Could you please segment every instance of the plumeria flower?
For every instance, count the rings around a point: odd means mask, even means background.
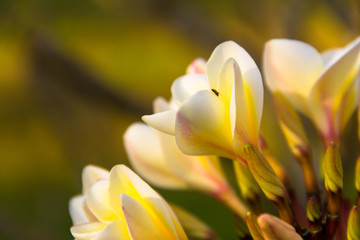
[[[92,166],[87,166],[83,172],[83,194],[75,197],[71,199],[69,204],[70,212],[74,225],[70,231],[77,240],[115,240],[119,239],[138,240],[152,239],[173,240],[186,240],[188,239],[175,214],[163,198],[126,166],[122,165],[117,165],[111,169],[110,173],[103,169]]]
[[[294,227],[274,216],[267,214],[263,214],[258,217],[248,211],[246,222],[247,220],[247,225],[254,240],[302,240],[303,238],[295,231]]]
[[[182,153],[178,147],[175,140],[175,136],[163,133],[150,127],[142,123],[133,123],[127,130],[124,135],[124,139],[125,147],[132,165],[136,171],[150,183],[160,187],[172,189],[196,189],[204,192],[212,196],[227,205],[245,219],[247,210],[243,203],[239,200],[234,191],[228,182],[222,169],[219,160],[216,156],[193,156]],[[155,112],[161,112],[166,111],[171,108],[171,104],[168,104],[163,98],[159,98],[154,101],[154,106]]]
[[[325,52],[321,54],[311,46],[300,41],[284,39],[275,39],[266,43],[264,54],[264,69],[265,79],[272,92],[280,91],[290,101],[297,110],[311,119],[314,123],[321,134],[325,144],[333,141],[338,143],[342,129],[343,129],[358,103],[358,92],[360,39],[358,38],[343,48]]]
[[[171,89],[173,101],[176,107],[172,109],[143,117],[144,121],[153,128],[169,134],[175,135],[177,143],[182,152],[191,155],[215,155],[243,160],[244,154],[244,145],[248,143],[258,147],[258,137],[263,105],[263,87],[260,72],[254,61],[246,51],[234,42],[228,41],[217,46],[206,64],[206,72],[194,71],[179,78],[174,82]],[[190,69],[204,69],[200,67],[190,67]],[[198,62],[193,65],[200,65],[204,63]]]

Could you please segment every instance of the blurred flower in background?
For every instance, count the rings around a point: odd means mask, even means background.
[[[151,113],[151,102],[158,95],[170,98],[169,88],[176,77],[183,75],[185,66],[194,59],[200,56],[208,59],[210,53],[219,43],[231,39],[243,46],[260,66],[264,43],[273,38],[292,38],[308,43],[320,51],[345,45],[359,35],[360,23],[359,2],[355,0],[341,1],[281,1],[277,0],[259,1],[201,1],[129,0],[45,1],[41,0],[19,1],[2,0],[0,4],[0,204],[0,239],[68,239],[71,222],[67,207],[68,199],[79,191],[81,170],[85,165],[95,164],[109,168],[120,163],[127,164],[122,135],[131,123],[139,120],[142,115]],[[224,239],[234,239],[233,219],[230,211],[207,196],[190,190],[179,191],[159,190],[163,197],[189,210],[204,220]],[[287,169],[294,186],[301,175],[300,168],[291,161],[291,151],[284,149],[285,143],[280,131],[268,93],[265,91],[264,109],[261,132],[268,141],[269,147]],[[346,129],[353,129],[356,124],[355,118],[351,117],[343,135],[344,143],[343,162],[350,162],[357,157],[357,138]],[[344,164],[344,194],[356,198],[353,186],[353,164]],[[315,144],[316,134],[309,134],[309,141]],[[225,162],[224,170],[228,172],[231,167]],[[314,152],[314,158],[318,158],[321,154]],[[305,121],[305,128],[313,127]],[[229,182],[236,181],[234,176]]]

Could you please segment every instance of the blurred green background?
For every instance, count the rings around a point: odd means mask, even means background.
[[[81,191],[81,171],[84,166],[91,163],[108,168],[120,163],[128,164],[122,141],[122,135],[129,124],[140,119],[141,115],[151,113],[152,100],[159,95],[169,98],[171,82],[184,73],[186,66],[199,55],[207,59],[217,44],[230,39],[239,43],[254,57],[260,68],[263,45],[268,39],[283,37],[306,41],[320,50],[343,45],[355,38],[360,33],[360,2],[356,0],[331,1],[291,0],[204,1],[138,0],[27,0],[0,0],[0,239],[72,239],[69,230],[71,222],[68,212],[68,199]],[[162,195],[167,199],[184,206],[197,214],[208,223],[225,239],[235,239],[231,213],[209,197],[193,192],[173,192],[161,190]],[[263,125],[263,132],[270,134],[277,123],[273,120],[271,106],[266,100]],[[282,146],[275,141],[269,143],[276,153],[282,151]]]

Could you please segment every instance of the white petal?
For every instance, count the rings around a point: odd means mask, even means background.
[[[145,198],[161,198],[150,186],[134,173],[134,172],[124,165],[116,165],[111,169],[110,174],[110,182],[109,186],[110,202],[112,207],[117,214],[121,215],[122,211],[119,205],[119,194],[123,193],[130,196],[134,198],[142,204],[147,205]]]
[[[69,201],[69,210],[72,221],[73,221],[73,225],[76,225],[85,223],[89,222],[89,220],[85,212],[84,207],[84,201],[85,199],[83,195],[79,195],[74,197]]]
[[[115,214],[110,205],[109,188],[109,181],[107,180],[99,180],[91,186],[87,194],[86,195],[86,201],[87,205],[90,210],[96,217],[98,219],[103,222],[110,222],[115,220],[119,217]]]
[[[193,95],[197,92],[201,90],[209,90],[209,84],[206,75],[200,74],[187,74],[175,80],[171,88],[172,96],[176,102],[181,103]]]
[[[121,194],[121,200],[122,208],[132,239],[136,240],[151,239],[175,239],[170,232],[167,231],[166,228],[162,228],[163,223],[152,214],[150,209],[150,211],[143,206],[137,201],[131,197],[125,194]]]
[[[233,87],[235,80],[235,75],[234,64],[236,64],[237,65],[234,59],[233,58],[229,58],[224,64],[221,70],[220,77],[221,80],[219,81],[218,88],[219,95],[223,96],[224,94],[226,98],[229,101],[231,98]]]
[[[338,53],[330,66],[329,64],[320,77],[313,89],[309,100],[312,105],[312,110],[315,122],[318,128],[322,131],[323,135],[333,135],[329,132],[333,131],[333,122],[336,114],[343,100],[343,99],[352,83],[356,78],[359,71],[360,38],[359,38],[353,42],[339,54]]]
[[[96,236],[91,240],[132,240],[124,218],[119,220],[117,220],[110,223],[96,234]]]
[[[178,234],[182,235],[178,225],[178,224],[174,221],[170,211],[170,208],[167,204],[161,197],[158,193],[157,193],[146,183],[127,167],[123,165],[118,165],[113,167],[110,173],[110,186],[109,190],[111,197],[111,202],[113,209],[116,209],[116,212],[122,213],[123,212],[119,205],[119,195],[122,193],[127,195],[133,198],[140,204],[148,211],[151,211],[152,216],[156,216],[157,219],[159,219],[169,232],[175,233],[175,229]]]
[[[221,44],[216,47],[207,63],[206,70],[210,84],[210,88],[218,89],[220,78],[221,71],[225,63],[228,59],[233,58],[239,66],[244,77],[251,79],[256,78],[260,78],[261,80],[260,72],[254,61],[248,53],[241,47],[233,41],[228,41]]]
[[[153,102],[153,107],[154,113],[165,112],[163,111],[173,110],[177,110],[178,108],[178,106],[172,101],[169,102],[165,100],[165,99],[161,97],[157,97]]]
[[[71,227],[70,232],[71,230],[72,235],[78,240],[89,240],[94,238],[100,230],[104,228],[106,225],[105,223],[97,222],[92,222],[90,223],[82,224]]]
[[[221,190],[225,188],[226,182],[224,178],[214,165],[213,165],[211,160],[207,157],[203,156],[193,156],[187,155],[181,152],[176,143],[175,137],[167,134],[159,133],[159,137],[161,142],[163,146],[163,151],[165,159],[169,167],[174,175],[181,179],[193,188],[198,189],[207,193],[214,194]]]
[[[103,179],[108,179],[109,177],[109,172],[106,170],[102,168],[95,166],[91,165],[87,165],[83,170],[82,175],[83,193],[86,194],[91,185],[97,181]]]
[[[142,117],[142,120],[150,126],[158,130],[168,134],[175,135],[175,128],[176,110],[168,110],[170,111],[166,111],[157,113],[150,115],[146,115]]]
[[[258,146],[259,130],[262,116],[263,104],[263,86],[262,82],[261,77],[248,78],[244,75],[242,75],[238,66],[234,61],[235,83],[235,96],[236,118],[234,137],[234,146],[238,153],[243,151],[244,144],[251,144],[254,146]]]
[[[177,143],[182,152],[191,155],[218,155],[228,157],[233,157],[232,136],[230,122],[230,113],[223,102],[214,93],[204,90],[197,93],[192,97],[183,103],[177,115],[176,124],[176,134],[175,134]]]
[[[313,97],[319,97],[323,100],[329,99],[336,100],[333,98],[339,97],[341,102],[342,95],[347,91],[348,87],[355,78],[359,70],[359,62],[360,42],[360,38],[352,43],[345,49],[341,53],[337,54],[331,65],[328,65],[320,77],[314,88],[312,92]],[[341,96],[340,98],[339,93]]]
[[[278,90],[288,97],[289,99],[296,108],[303,113],[309,116],[309,112],[306,100],[308,97],[320,74],[324,67],[320,54],[311,46],[305,43],[296,40],[280,39],[275,39],[266,43],[263,58],[265,79],[267,84],[272,91]]]
[[[129,157],[131,164],[139,174],[152,184],[160,187],[176,189],[187,188],[187,184],[176,176],[169,167],[164,155],[158,134],[160,134],[174,138],[173,136],[159,132],[144,124],[140,123],[134,123],[125,131],[124,138],[125,148]]]

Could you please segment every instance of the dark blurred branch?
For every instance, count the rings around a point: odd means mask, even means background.
[[[46,86],[49,84],[41,84],[41,81],[50,81],[55,82],[57,86],[65,88],[67,92],[70,91],[79,96],[86,98],[88,100],[109,105],[122,110],[138,115],[142,115],[151,112],[150,107],[139,102],[132,101],[136,98],[130,96],[129,94],[124,91],[120,93],[112,90],[101,83],[104,81],[97,77],[90,71],[92,70],[87,71],[82,67],[60,51],[50,39],[43,36],[37,36],[32,39],[31,48],[33,60],[33,70],[35,81],[40,82],[39,86]]]

